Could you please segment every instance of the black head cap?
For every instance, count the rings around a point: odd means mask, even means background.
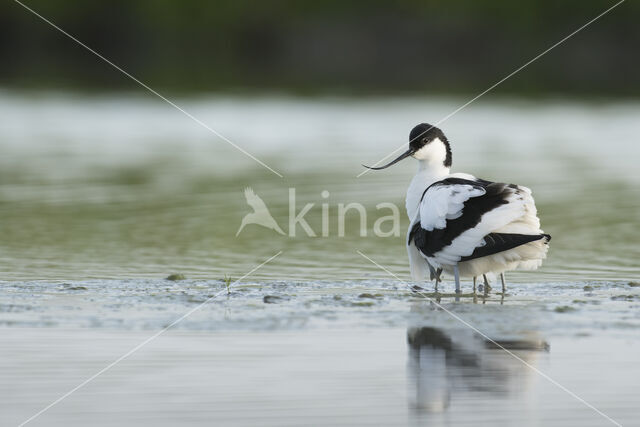
[[[443,166],[450,167],[452,163],[452,154],[448,140],[442,131],[438,128],[427,123],[420,123],[413,128],[410,133],[409,138],[410,147],[413,151],[417,151],[425,145],[436,139],[440,139],[444,144],[446,148],[446,157]]]

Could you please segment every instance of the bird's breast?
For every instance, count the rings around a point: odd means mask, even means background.
[[[427,170],[420,170],[413,178],[409,186],[407,191],[405,205],[408,217],[412,221],[418,210],[423,193],[429,186],[435,182],[445,178],[447,175],[434,174]]]

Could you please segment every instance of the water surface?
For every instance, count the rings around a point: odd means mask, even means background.
[[[456,99],[295,99],[282,97],[182,99],[177,103],[283,174],[278,177],[166,105],[142,96],[91,97],[3,92],[0,97],[0,230],[0,329],[1,425],[18,424],[147,338],[198,306],[195,312],[130,357],[33,421],[45,425],[177,424],[290,425],[416,424],[421,425],[605,425],[611,422],[536,372],[536,368],[621,424],[633,424],[640,415],[635,405],[640,372],[636,362],[640,323],[639,172],[637,165],[640,104],[488,99],[468,107],[441,126],[452,142],[454,169],[489,179],[513,182],[533,188],[544,230],[554,237],[543,269],[533,273],[509,273],[506,296],[495,285],[491,293],[473,296],[470,282],[463,283],[464,296],[434,295],[428,283],[420,293],[412,292],[404,246],[404,192],[415,167],[409,160],[386,171],[358,176],[362,163],[373,163],[403,144],[411,127],[421,121],[436,122],[465,101]],[[236,237],[243,216],[251,212],[242,191],[252,186],[287,236],[250,224]],[[375,237],[374,221],[390,212],[375,207],[386,202],[399,206],[401,222],[397,236]],[[289,233],[290,189],[295,189],[295,212],[312,203],[306,218],[316,237],[311,237],[299,226]],[[363,237],[355,210],[346,215],[345,236],[338,236],[338,204],[359,203],[367,209]],[[281,250],[282,254],[226,291],[225,276],[232,282]],[[393,277],[360,255],[359,250],[397,276]],[[327,234],[323,235],[323,203],[329,211]],[[166,281],[168,274],[183,274],[187,280]],[[440,291],[453,291],[448,277]]]

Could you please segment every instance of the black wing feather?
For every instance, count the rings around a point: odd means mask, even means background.
[[[477,247],[471,255],[461,258],[459,262],[467,261],[509,250],[527,243],[539,240],[544,238],[548,243],[552,237],[547,234],[532,235],[509,233],[490,233],[484,237],[485,245],[480,247]]]

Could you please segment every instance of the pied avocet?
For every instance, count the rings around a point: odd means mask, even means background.
[[[384,166],[367,168],[377,170],[386,168],[410,156],[418,160],[418,171],[409,186],[406,198],[406,209],[411,223],[407,235],[407,243],[411,273],[414,280],[423,280],[429,275],[438,284],[442,270],[455,276],[456,293],[460,293],[460,277],[476,277],[482,275],[489,273],[501,274],[503,294],[505,290],[504,272],[517,269],[533,270],[539,267],[546,255],[551,237],[540,229],[540,222],[531,192],[528,188],[518,185],[487,181],[465,173],[450,173],[452,155],[449,142],[441,130],[423,122],[412,129],[409,138],[409,149],[398,157]]]

